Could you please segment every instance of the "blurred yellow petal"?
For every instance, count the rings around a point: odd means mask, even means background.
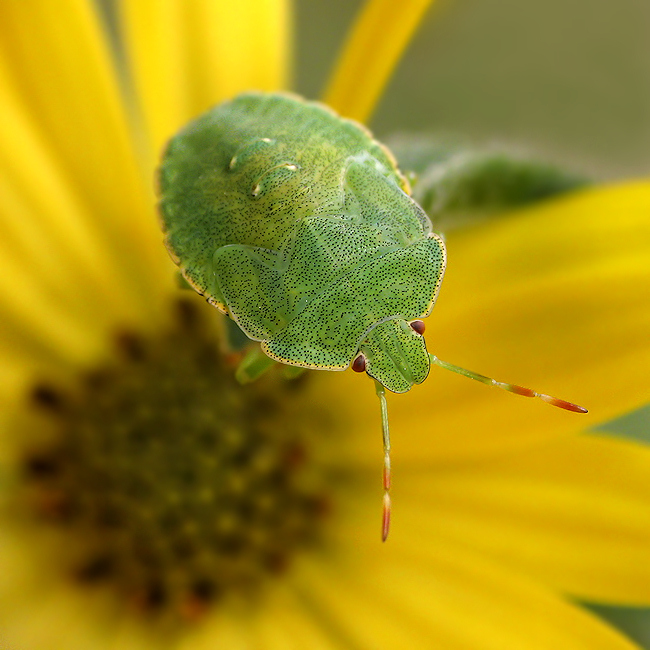
[[[503,381],[517,383],[581,404],[589,409],[589,415],[567,413],[533,400],[516,397],[434,367],[425,383],[406,395],[390,396],[389,405],[394,431],[408,432],[395,439],[395,456],[418,458],[423,454],[441,459],[483,453],[583,430],[647,403],[650,366],[650,184],[641,182],[593,190],[541,205],[473,230],[452,235],[448,241],[448,268],[437,305],[427,323],[428,349],[440,358]]]
[[[342,646],[334,633],[312,612],[308,603],[286,585],[282,584],[274,588],[268,603],[268,607],[261,613],[255,625],[260,641],[257,647],[262,647],[271,649],[302,650],[306,648],[310,650],[336,650]]]
[[[29,274],[22,273],[19,267],[10,265],[6,258],[2,264],[3,273],[0,277],[0,319],[6,329],[15,331],[17,335],[30,343],[33,353],[41,343],[54,359],[63,364],[72,362],[79,363],[88,362],[100,350],[104,348],[104,341],[101,337],[102,332],[92,327],[86,327],[84,321],[60,306],[44,291],[40,282]]]
[[[33,377],[34,371],[45,368],[51,369],[56,360],[50,359],[49,365],[45,359],[38,359],[34,353],[35,349],[31,342],[27,343],[19,336],[15,336],[15,332],[8,332],[5,325],[0,324],[0,357],[3,361],[0,365],[0,430],[3,430],[2,413],[6,413],[14,405],[24,398],[26,387]],[[0,446],[0,458],[2,455],[2,450]]]
[[[9,93],[0,74],[0,95],[4,100],[0,104],[0,165],[3,171],[0,181],[0,275],[9,276],[9,271],[3,265],[7,259],[18,260],[21,274],[33,274],[58,302],[105,322],[130,318],[139,305],[134,296],[128,296],[128,286],[120,286],[116,260],[111,259],[91,216],[78,204],[70,187],[62,177],[56,163],[47,153]]]
[[[293,580],[298,597],[322,627],[329,630],[330,636],[338,641],[339,647],[380,648],[426,648],[433,644],[452,649],[454,645],[447,645],[447,638],[431,619],[430,593],[418,593],[417,597],[428,612],[428,616],[423,616],[419,608],[412,608],[410,601],[406,606],[394,597],[390,584],[383,581],[386,570],[381,564],[381,560],[372,552],[370,563],[366,557],[362,562],[371,572],[360,574],[351,567],[342,572],[343,566],[338,567],[306,562]],[[399,582],[406,582],[403,575]]]
[[[178,0],[149,0],[138,2],[122,0],[120,10],[135,84],[156,154],[168,138],[190,119],[214,104],[247,89],[274,90],[286,88],[288,80],[291,36],[290,0],[242,0],[235,2],[227,0],[199,0],[189,3]]]
[[[314,563],[297,578],[301,594],[308,590],[315,607],[339,629],[341,637],[349,639],[348,645],[363,647],[392,648],[400,647],[417,648],[439,647],[448,650],[502,650],[506,648],[524,648],[532,650],[633,650],[636,646],[591,615],[532,582],[513,574],[482,558],[448,544],[432,552],[414,538],[404,545],[393,539],[381,554],[363,548],[363,573],[343,563],[330,567]]]
[[[343,115],[361,121],[368,121],[389,78],[431,3],[431,0],[405,0],[398,2],[391,0],[369,0],[364,6],[350,35],[333,74],[324,98],[325,102]]]
[[[111,638],[108,647],[111,650],[140,650],[153,646],[152,638],[148,631],[134,621],[127,619],[119,619],[121,620],[112,621],[110,629]],[[99,644],[98,647],[103,647]]]
[[[470,547],[508,567],[554,589],[587,599],[642,605],[650,603],[650,481],[650,449],[628,442],[587,435],[566,438],[493,460],[439,469],[402,467],[396,485],[397,503],[403,503],[402,515],[415,529],[410,535],[416,539],[444,540],[438,543],[455,547]]]
[[[88,592],[82,601],[73,584],[63,583],[49,567],[35,564],[33,555],[27,551],[25,541],[13,535],[14,521],[3,527],[3,535],[0,541],[0,556],[3,560],[3,579],[0,583],[0,648],[5,640],[11,639],[12,643],[6,647],[13,647],[13,639],[20,639],[15,647],[28,649],[69,650],[73,648],[91,648],[102,647],[108,634],[110,638],[110,627],[99,625],[93,617],[101,603],[101,596]],[[5,507],[3,490],[0,490],[0,506]],[[76,616],[81,606],[86,608],[84,615]]]
[[[8,92],[17,97],[23,111],[50,155],[57,160],[61,174],[74,189],[78,202],[92,214],[109,249],[120,258],[123,277],[140,289],[140,298],[151,293],[151,288],[168,276],[164,253],[160,251],[157,224],[151,208],[153,194],[149,187],[153,182],[138,167],[124,108],[105,38],[92,5],[84,0],[66,0],[56,3],[43,0],[27,3],[16,0],[9,0],[0,7],[0,64],[6,71],[11,86]]]
[[[180,641],[178,650],[213,650],[216,643],[225,649],[232,650],[255,650],[261,646],[255,644],[251,627],[250,617],[242,624],[241,617],[227,609],[211,616],[202,629],[186,638]]]

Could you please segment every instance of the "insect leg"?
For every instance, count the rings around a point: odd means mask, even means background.
[[[261,350],[260,346],[256,344],[250,348],[237,368],[235,375],[237,381],[241,384],[246,384],[256,380],[265,372],[273,366],[276,362],[270,358]]]
[[[295,379],[302,375],[308,368],[290,365],[283,365],[282,374],[284,378],[290,380]]]
[[[385,393],[385,387],[379,382],[375,380],[375,385],[376,393],[380,400],[382,423],[384,455],[383,484],[384,490],[382,524],[382,541],[385,542],[388,536],[390,525],[391,503],[390,497],[391,475],[390,452],[391,447],[390,442],[387,403]]]
[[[491,378],[443,361],[429,353],[431,363],[461,375],[488,385],[494,386],[515,394],[528,397],[537,397],[546,402],[554,406],[570,411],[580,413],[585,413],[589,412],[585,408],[561,399],[537,392],[531,389],[514,384],[506,383],[497,381]]]

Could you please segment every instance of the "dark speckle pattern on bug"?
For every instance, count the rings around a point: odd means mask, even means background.
[[[197,119],[171,140],[160,168],[160,205],[168,250],[190,284],[213,304],[234,319],[249,338],[260,341],[265,354],[278,361],[303,367],[336,370],[346,369],[360,351],[366,359],[368,373],[394,392],[404,392],[427,377],[429,363],[423,338],[407,322],[430,314],[445,268],[445,249],[424,211],[410,198],[408,184],[397,168],[391,155],[358,123],[340,117],[322,105],[284,94],[247,94],[216,107]]]

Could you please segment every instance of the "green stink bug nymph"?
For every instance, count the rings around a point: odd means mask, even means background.
[[[388,535],[390,471],[388,421],[384,388],[400,394],[426,379],[431,363],[523,395],[538,396],[556,405],[578,411],[579,407],[515,386],[500,383],[443,362],[426,352],[422,320],[433,308],[446,266],[445,242],[433,231],[430,219],[410,196],[410,187],[389,152],[358,123],[340,117],[322,105],[285,94],[250,93],[218,106],[196,119],[170,141],[159,172],[160,208],[167,248],[189,284],[235,322],[250,339],[260,342],[264,357],[256,353],[244,360],[238,377],[252,379],[274,361],[304,368],[365,371],[374,379],[381,406],[385,450],[383,540]]]

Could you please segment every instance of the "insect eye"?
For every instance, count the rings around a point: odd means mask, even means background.
[[[364,372],[366,368],[366,359],[363,354],[359,354],[354,360],[351,367],[353,371],[358,372]]]
[[[414,320],[409,323],[409,324],[413,330],[417,333],[421,335],[423,335],[425,331],[425,322],[421,320]]]

